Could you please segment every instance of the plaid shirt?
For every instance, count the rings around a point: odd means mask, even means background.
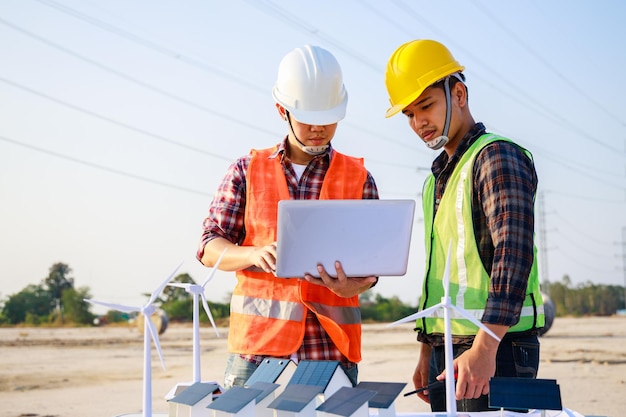
[[[525,154],[519,146],[503,141],[497,141],[484,147],[475,160],[473,168],[473,182],[472,213],[476,242],[483,265],[490,275],[490,289],[482,322],[510,326],[517,323],[521,313],[529,276],[534,257],[534,198],[537,187],[537,177],[533,162]],[[486,131],[483,123],[477,123],[462,139],[454,154],[449,159],[446,152],[442,152],[433,162],[432,171],[436,179],[435,192],[435,213],[449,178],[461,157],[467,150]],[[430,336],[426,339],[435,344],[443,342]],[[424,341],[424,335],[419,335],[418,339]],[[464,342],[463,337],[454,342]]]
[[[239,245],[243,243],[245,237],[244,218],[246,202],[246,176],[251,156],[248,154],[240,158],[231,165],[219,186],[210,205],[208,217],[203,221],[203,232],[197,254],[198,261],[202,258],[205,244],[219,236]],[[300,200],[307,199],[319,199],[321,188],[334,151],[331,146],[324,154],[315,157],[309,162],[299,181],[296,176],[291,163],[285,152],[285,138],[271,158],[280,158],[291,198]],[[349,368],[355,365],[344,357],[324,330],[314,314],[308,310],[306,321],[306,328],[303,342],[296,355],[299,360],[310,359],[339,360],[345,367]],[[379,199],[378,191],[374,180],[369,171],[363,189],[363,199]],[[263,358],[255,355],[242,355],[243,359],[259,364]]]

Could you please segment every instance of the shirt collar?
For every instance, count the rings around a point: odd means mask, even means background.
[[[481,136],[486,132],[485,126],[480,122],[478,122],[464,135],[452,156],[448,159],[448,155],[445,151],[436,157],[432,165],[432,173],[436,176],[448,166],[454,166],[470,146]]]

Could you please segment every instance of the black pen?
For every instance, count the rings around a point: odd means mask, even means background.
[[[404,394],[404,398],[405,397],[416,394],[423,391],[433,388],[445,382],[445,380],[440,380],[442,381],[436,381],[426,386]]]

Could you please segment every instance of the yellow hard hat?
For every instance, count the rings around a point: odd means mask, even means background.
[[[386,113],[386,117],[390,117],[401,111],[418,98],[426,88],[447,76],[464,70],[464,67],[459,64],[444,45],[434,40],[415,40],[406,43],[397,48],[388,61],[385,80],[391,106]]]

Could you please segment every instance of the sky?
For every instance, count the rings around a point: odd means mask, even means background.
[[[511,138],[533,153],[539,178],[536,224],[541,280],[560,281],[567,275],[575,286],[584,283],[624,285],[626,248],[626,118],[624,112],[626,53],[626,3],[618,0],[593,2],[577,0],[533,1],[393,1],[181,0],[0,0],[0,301],[30,285],[41,283],[56,262],[70,266],[76,287],[88,287],[93,299],[139,306],[177,266],[200,283],[211,271],[194,258],[210,200],[230,163],[253,148],[267,148],[281,141],[288,129],[277,113],[271,95],[280,58],[296,47],[314,43],[331,51],[341,64],[349,97],[347,117],[340,123],[332,145],[339,151],[364,158],[383,199],[415,199],[419,206],[422,183],[436,154],[418,141],[403,115],[385,119],[388,100],[383,79],[387,60],[398,46],[413,39],[432,38],[445,44],[465,68],[471,113],[491,131]],[[423,222],[418,208],[415,216],[408,273],[401,277],[382,277],[373,292],[417,306],[424,268]],[[207,299],[223,303],[235,284],[234,273],[218,272],[207,288]]]

